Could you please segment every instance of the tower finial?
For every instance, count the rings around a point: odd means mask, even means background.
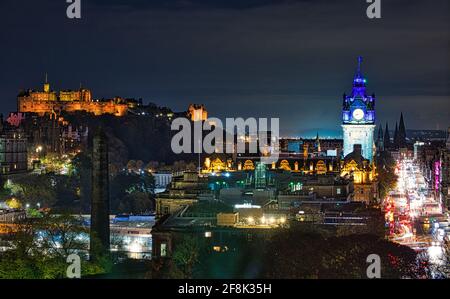
[[[361,69],[363,67],[361,67],[363,59],[363,57],[362,56],[358,56],[358,63],[356,72],[354,77],[353,86],[357,88],[365,88],[366,80],[363,75]]]
[[[358,56],[358,73],[361,73],[361,66],[363,59],[363,57],[362,56]]]
[[[50,91],[50,84],[48,82],[48,75],[49,74],[45,73],[45,79],[44,88],[44,92],[49,93]]]

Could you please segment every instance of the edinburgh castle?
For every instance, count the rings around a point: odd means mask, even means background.
[[[29,90],[20,92],[18,96],[18,111],[24,113],[36,113],[43,116],[46,113],[83,111],[95,114],[96,115],[111,114],[117,116],[123,116],[128,112],[129,104],[126,99],[117,98],[106,100],[93,100],[90,90],[82,88],[75,91],[70,90],[57,92],[50,89],[50,84],[46,81],[42,91]]]

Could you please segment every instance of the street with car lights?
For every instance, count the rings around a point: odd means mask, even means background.
[[[392,190],[384,201],[386,224],[389,227],[388,234],[389,239],[393,241],[410,247],[419,252],[426,253],[430,264],[435,266],[448,262],[445,260],[444,249],[445,243],[449,241],[450,233],[448,214],[444,214],[444,209],[440,197],[435,195],[432,186],[432,182],[427,182],[421,171],[420,166],[412,160],[406,159],[402,159],[397,161],[396,173],[398,177],[396,189]]]

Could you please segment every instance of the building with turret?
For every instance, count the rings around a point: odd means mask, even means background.
[[[17,101],[17,111],[24,113],[36,113],[42,116],[47,113],[72,112],[83,111],[97,115],[110,114],[117,116],[122,116],[126,114],[128,110],[128,106],[127,101],[121,98],[117,97],[113,99],[105,100],[93,100],[92,97],[91,91],[87,89],[81,88],[77,90],[63,90],[58,92],[52,90],[46,78],[42,91],[30,90],[20,92]]]
[[[192,121],[196,122],[197,121],[206,121],[208,117],[208,113],[206,109],[205,105],[201,104],[190,104],[188,108],[188,116],[191,120]]]
[[[362,74],[361,69],[362,57],[358,57],[358,67],[353,80],[353,86],[351,95],[347,96],[345,93],[343,99],[342,116],[343,124],[342,124],[344,140],[343,153],[344,157],[350,154],[353,150],[355,144],[361,145],[361,153],[366,160],[373,161],[374,149],[375,112],[375,95],[367,96],[366,87],[367,80]]]

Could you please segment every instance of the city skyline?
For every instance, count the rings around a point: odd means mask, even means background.
[[[127,293],[141,288],[153,294],[153,284],[167,295],[215,295],[277,294],[284,289],[274,280],[389,279],[441,280],[450,278],[450,59],[450,1],[391,0],[38,0],[1,0],[0,66],[0,279],[14,280],[95,280],[114,279],[113,290],[120,279],[145,280],[144,285],[120,288]],[[294,280],[292,294],[305,292]],[[162,279],[173,281],[168,288],[159,283]],[[62,296],[65,289],[51,289]]]
[[[76,21],[67,19],[65,15],[66,4],[45,1],[23,4],[32,7],[33,14],[23,11],[20,1],[6,1],[0,5],[11,12],[0,22],[11,30],[0,33],[4,42],[1,49],[4,79],[0,80],[2,112],[6,114],[16,109],[16,98],[20,89],[37,88],[42,84],[46,72],[55,89],[76,89],[80,84],[92,90],[95,98],[110,98],[116,96],[140,98],[177,111],[184,111],[189,103],[204,103],[213,117],[279,117],[282,136],[314,136],[316,131],[322,135],[340,137],[340,119],[339,110],[343,92],[349,93],[356,66],[356,56],[364,56],[363,71],[368,79],[368,92],[377,95],[377,124],[389,122],[392,129],[403,111],[408,129],[446,129],[448,125],[445,111],[450,108],[449,95],[448,47],[442,46],[450,40],[446,27],[446,2],[439,1],[433,5],[414,0],[408,8],[399,3],[384,3],[384,19],[370,21],[365,15],[366,4],[359,1],[350,1],[343,5],[304,1],[292,1],[288,4],[271,1],[226,1],[190,1],[188,6],[160,6],[159,2],[125,1],[83,1],[83,18]],[[292,109],[298,112],[296,117],[292,117]],[[48,18],[40,18],[44,13]]]

